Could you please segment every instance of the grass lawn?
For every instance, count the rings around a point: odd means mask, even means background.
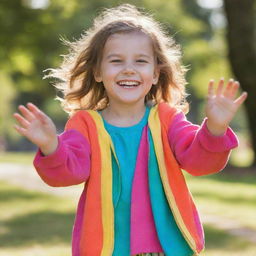
[[[252,229],[256,231],[256,175],[249,174],[245,175],[242,175],[243,168],[240,172],[232,173],[227,169],[220,173],[212,175],[200,177],[195,177],[185,174],[188,185],[191,191],[198,209],[203,216],[209,214],[235,222],[244,227]],[[224,231],[215,228],[211,225],[204,224],[206,239],[206,251],[201,255],[206,256],[251,256],[256,255],[256,244],[228,234]]]
[[[0,152],[0,163],[6,162],[15,163],[27,164],[31,164],[35,155],[35,152]]]
[[[205,251],[201,254],[199,255],[206,256],[252,256],[256,255],[256,246],[254,243],[246,241],[247,240],[230,235],[225,232],[208,225],[204,225],[206,243],[206,247]]]
[[[51,196],[52,195],[29,191],[11,185],[0,181],[0,201],[1,205],[0,218],[0,256],[70,256],[71,254],[70,244],[72,227],[76,205],[76,201],[68,198]]]
[[[70,239],[75,210],[77,202],[69,198],[56,197],[51,195],[26,190],[11,185],[4,182],[0,182],[0,199],[1,203],[0,220],[0,256],[70,256]],[[206,256],[251,256],[256,255],[256,245],[241,238],[235,237],[224,232],[209,225],[204,225],[206,237],[206,251],[201,255]],[[211,209],[216,207],[220,210],[226,200],[222,203],[219,198],[216,202],[210,198],[207,204],[211,203]],[[200,208],[205,203],[204,198],[197,194],[196,197]],[[190,186],[195,186],[194,181],[190,180]],[[209,181],[205,180],[205,185]],[[246,204],[244,202],[243,208]],[[209,183],[208,186],[212,185]]]
[[[68,197],[58,197],[51,195],[27,190],[8,184],[4,182],[0,182],[0,203],[1,207],[0,216],[0,256],[71,256],[71,233],[77,201]],[[256,230],[256,175],[241,175],[242,169],[238,173],[228,174],[228,169],[216,175],[201,177],[194,177],[186,175],[187,182],[197,205],[202,215],[207,214],[222,217],[225,219],[232,220],[240,224],[241,226]],[[202,256],[252,256],[256,255],[256,245],[240,237],[230,235],[226,232],[208,224],[204,224],[206,239],[206,249]],[[0,155],[0,163],[10,159],[12,163],[14,159],[23,163],[31,163],[34,154],[14,154],[9,153],[5,155]]]
[[[221,173],[208,176],[198,177],[186,176],[187,178],[188,185],[199,209],[205,214],[216,215],[236,222],[246,227],[256,230],[256,175],[241,175],[243,170],[242,168],[240,175],[236,174],[228,174],[229,170],[225,170]]]

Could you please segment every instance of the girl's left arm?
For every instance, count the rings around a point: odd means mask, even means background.
[[[238,144],[238,140],[236,136],[229,126],[228,126],[238,108],[246,98],[246,93],[242,94],[238,99],[234,100],[235,94],[239,85],[230,80],[224,91],[223,90],[224,83],[221,79],[215,95],[213,91],[213,82],[211,81],[209,85],[208,100],[206,110],[206,117],[201,126],[195,125],[186,120],[185,114],[181,113],[177,114],[174,118],[168,132],[169,143],[176,158],[181,168],[196,176],[209,174],[217,172],[223,169],[227,163],[231,149],[235,148]]]

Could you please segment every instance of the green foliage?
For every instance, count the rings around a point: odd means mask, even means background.
[[[68,118],[68,114],[66,113],[62,110],[60,102],[56,100],[50,99],[48,99],[44,102],[43,107],[43,108],[48,115],[56,122],[59,123],[63,123],[62,125],[64,125],[63,120],[65,122],[66,122]]]
[[[58,0],[49,1],[49,5],[42,9],[33,9],[30,0],[0,1],[0,60],[0,69],[1,97],[4,98],[0,103],[1,114],[0,131],[15,136],[10,132],[11,118],[11,112],[16,109],[18,104],[24,104],[29,101],[38,105],[52,115],[53,119],[63,124],[67,117],[65,113],[54,103],[49,104],[55,98],[56,92],[49,80],[42,80],[44,69],[58,67],[63,58],[59,56],[67,53],[67,49],[60,41],[60,36],[72,41],[79,38],[82,32],[91,26],[94,17],[105,7],[112,7],[122,3],[130,3],[143,8],[150,13],[163,24],[168,31],[182,47],[184,57],[183,62],[190,70],[187,75],[190,90],[194,95],[201,100],[205,97],[209,79],[213,78],[217,80],[221,77],[228,78],[232,74],[227,60],[226,47],[223,30],[214,30],[211,26],[209,20],[210,11],[199,7],[196,0],[174,0],[170,1],[162,0],[110,0],[81,1],[77,0],[66,1]],[[200,105],[195,104],[191,110],[197,114]]]
[[[3,141],[4,136],[8,134],[8,130],[10,134],[11,133],[10,128],[12,124],[10,117],[13,111],[13,109],[9,106],[12,106],[11,103],[17,94],[17,93],[7,73],[0,71],[1,90],[0,97],[0,139],[2,139]]]

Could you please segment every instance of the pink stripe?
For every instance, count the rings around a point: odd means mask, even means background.
[[[194,203],[193,206],[193,212],[195,223],[198,233],[199,237],[199,241],[197,243],[197,250],[199,251],[203,250],[203,249],[205,245],[204,241],[205,241],[203,229],[200,219],[199,215],[196,209]]]
[[[135,173],[133,182],[131,202],[131,253],[132,255],[144,252],[163,252],[162,248],[158,239],[153,217],[152,208],[151,208],[148,183],[148,171],[149,148],[147,135],[148,127],[146,126],[143,131],[137,158]]]
[[[87,185],[86,183],[83,191],[80,197],[77,209],[77,211],[73,228],[72,237],[72,256],[80,256],[80,243],[81,233],[81,229],[83,225],[83,217],[84,209],[86,198],[86,193]]]

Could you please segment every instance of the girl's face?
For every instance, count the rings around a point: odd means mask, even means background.
[[[156,66],[153,50],[152,42],[148,36],[140,32],[130,32],[132,33],[115,34],[111,35],[106,42],[103,51],[103,55],[100,67],[95,77],[96,82],[103,82],[106,91],[109,99],[109,103],[122,104],[128,105],[136,103],[144,104],[145,97],[151,89],[152,85],[158,83],[159,72]]]

